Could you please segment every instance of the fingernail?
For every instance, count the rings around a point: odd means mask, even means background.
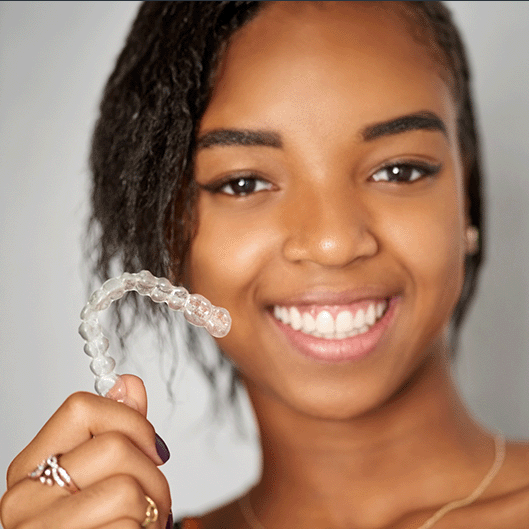
[[[105,396],[113,400],[119,401],[126,396],[126,388],[125,384],[120,376],[113,386],[108,391]]]
[[[124,404],[138,411],[140,410],[137,404],[134,400],[127,396],[126,387],[124,383],[120,377],[114,386],[107,392],[105,396],[113,400]]]
[[[166,526],[166,529],[173,529],[173,518],[172,511],[170,511]]]
[[[161,460],[165,463],[169,460],[170,456],[170,454],[169,450],[167,446],[160,436],[156,433],[155,438],[156,450]]]

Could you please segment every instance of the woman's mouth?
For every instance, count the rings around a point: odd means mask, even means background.
[[[318,305],[320,304],[290,306],[274,305],[272,309],[273,320],[293,346],[304,355],[320,361],[331,362],[339,362],[361,358],[365,356],[375,348],[393,317],[397,298],[363,300],[345,305]]]
[[[289,307],[274,305],[273,312],[275,318],[295,330],[315,337],[327,339],[342,339],[351,337],[367,332],[384,314],[388,306],[388,300],[364,302],[352,307],[321,306]]]

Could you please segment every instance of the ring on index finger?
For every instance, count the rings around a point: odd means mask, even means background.
[[[80,490],[68,473],[64,468],[60,466],[59,461],[61,454],[57,454],[49,457],[40,463],[35,470],[28,474],[28,478],[40,481],[40,482],[49,486],[56,484],[63,488],[72,494],[79,492]]]

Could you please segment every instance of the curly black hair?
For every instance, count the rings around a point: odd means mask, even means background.
[[[142,4],[115,67],[106,85],[93,138],[90,162],[93,175],[92,214],[89,226],[94,275],[103,281],[118,271],[150,270],[154,274],[180,282],[194,232],[194,209],[196,190],[193,178],[193,159],[197,129],[210,97],[216,68],[231,36],[266,6],[267,2],[149,2]],[[459,105],[459,142],[466,170],[470,222],[480,230],[479,252],[466,258],[463,291],[452,318],[453,349],[464,316],[474,292],[484,249],[483,202],[478,140],[471,96],[469,70],[463,43],[449,11],[441,2],[414,1],[397,3],[403,16],[411,21],[411,30],[431,51],[450,78],[455,99]],[[195,347],[194,355],[214,386],[216,368],[228,362],[220,354],[217,365],[208,364]],[[135,317],[153,323],[161,318],[153,316],[151,304],[142,305],[133,297]],[[126,336],[135,320],[125,324],[117,318],[122,336]],[[235,396],[237,384],[235,375],[229,391]],[[192,343],[197,337],[188,329],[188,338]]]

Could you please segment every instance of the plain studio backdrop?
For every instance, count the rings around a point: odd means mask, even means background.
[[[89,175],[87,168],[88,146],[102,89],[138,7],[138,2],[1,2],[0,7],[0,193],[1,236],[0,243],[0,407],[0,470],[3,474],[12,458],[28,443],[70,392],[93,389],[93,378],[77,332],[80,310],[86,301],[87,272],[80,249],[88,208]],[[475,80],[474,90],[481,132],[487,185],[488,252],[478,294],[465,326],[455,372],[462,392],[474,414],[486,425],[516,438],[529,438],[529,340],[527,329],[529,302],[529,183],[527,147],[529,136],[529,4],[525,2],[449,2],[467,44]],[[174,405],[168,397],[161,371],[169,359],[161,360],[153,337],[135,343],[131,361],[120,367],[120,372],[132,372],[144,377],[150,400],[149,418],[169,446],[173,456],[164,468],[171,484],[175,513],[198,512],[248,487],[259,472],[259,458],[251,426],[244,438],[229,422],[217,427],[208,417],[208,389],[192,365],[181,359],[174,384]]]

